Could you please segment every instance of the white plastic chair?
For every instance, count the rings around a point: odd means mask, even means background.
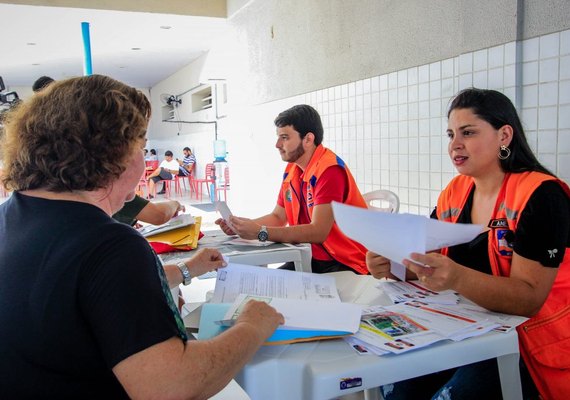
[[[368,209],[385,212],[398,213],[400,204],[398,196],[394,192],[387,190],[381,190],[376,190],[363,194],[363,197],[367,204]]]

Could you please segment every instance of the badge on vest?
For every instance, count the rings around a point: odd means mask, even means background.
[[[497,236],[498,250],[499,254],[506,256],[512,256],[513,250],[514,235],[513,232],[507,229],[497,229],[495,232],[496,238]]]
[[[285,195],[287,201],[290,202],[292,201],[292,197],[290,189],[287,189]]]
[[[506,228],[508,227],[508,223],[507,219],[491,219],[488,225],[489,228]]]

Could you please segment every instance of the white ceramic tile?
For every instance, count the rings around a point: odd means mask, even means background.
[[[473,70],[476,71],[480,71],[485,70],[487,69],[488,57],[487,49],[483,49],[478,51],[477,50],[474,54],[473,59]]]
[[[503,94],[509,98],[513,104],[516,104],[516,100],[517,90],[515,87],[507,87],[502,90]]]
[[[441,129],[439,130],[435,130],[434,129],[433,134],[430,138],[430,154],[433,155],[441,155],[442,153],[441,149],[442,147],[442,142]]]
[[[455,92],[453,84],[453,78],[444,78],[441,83],[441,97],[445,99],[449,98],[455,94]]]
[[[418,97],[419,101],[424,101],[429,99],[429,83],[420,83],[418,87]]]
[[[473,53],[468,53],[464,54],[459,55],[459,74],[464,74],[469,73],[473,71]]]
[[[389,108],[386,106],[381,106],[380,109],[380,121],[383,122],[383,121],[388,122],[389,120]]]
[[[557,152],[560,153],[570,153],[570,129],[562,129],[558,131],[558,139]]]
[[[381,170],[380,174],[381,176],[381,184],[383,187],[389,185],[390,180],[389,177],[389,171],[387,170]]]
[[[408,123],[408,136],[411,137],[418,137],[419,135],[419,124],[418,120],[414,119],[415,120],[409,120]]]
[[[396,105],[398,102],[398,92],[397,88],[393,88],[395,89],[390,89],[388,92],[388,102],[390,106]]]
[[[345,84],[341,85],[341,98],[344,99],[348,97],[348,84]]]
[[[557,175],[559,176],[567,182],[570,182],[570,154],[559,154],[558,157],[558,167],[556,171]]]
[[[403,87],[407,85],[408,83],[407,70],[401,70],[397,72],[398,87]]]
[[[421,164],[422,160],[420,158],[419,178],[419,188],[422,189],[429,189],[430,185],[429,180],[429,173],[427,170],[423,170]],[[421,194],[421,189],[420,192]]]
[[[369,78],[362,80],[363,89],[363,93],[366,94],[371,92],[371,79]]]
[[[487,88],[488,86],[487,76],[487,72],[488,71],[484,70],[482,71],[478,71],[473,74],[473,86],[479,88]]]
[[[407,93],[408,95],[408,88],[406,86],[398,88],[398,104],[407,104],[408,100]]]
[[[381,90],[380,93],[380,106],[388,106],[389,104],[389,91],[387,90]]]
[[[441,64],[441,77],[444,78],[449,78],[454,76],[454,60],[452,57],[451,59],[447,59],[442,61]]]
[[[397,72],[393,72],[388,74],[388,85],[389,89],[396,89],[398,85],[398,74]]]
[[[440,80],[441,78],[441,62],[434,62],[429,65],[430,73],[430,81]]]
[[[438,189],[432,192],[436,193],[435,194],[435,198],[431,200],[430,204],[434,206],[435,205],[437,204],[437,198],[438,198],[440,193],[439,193],[442,188],[441,172],[430,172],[430,189]]]
[[[398,154],[399,148],[399,138],[395,137],[396,138],[391,138],[389,141],[389,147],[390,155],[394,155]],[[392,165],[392,167],[396,167],[396,165]]]
[[[429,65],[423,65],[418,68],[418,83],[422,83],[430,81],[429,80]]]
[[[501,89],[503,86],[503,69],[504,68],[500,67],[498,68],[494,68],[488,71],[488,88],[491,89]]]
[[[539,38],[534,38],[530,39],[522,41],[522,61],[525,62],[537,60],[539,55]]]
[[[559,112],[558,129],[570,129],[570,105],[566,104],[567,105],[560,105],[559,108]]]
[[[473,85],[473,76],[470,72],[469,74],[463,74],[459,76],[459,87],[458,89],[460,90],[472,87]]]
[[[416,137],[412,137],[408,139],[408,148],[407,150],[409,155],[414,155],[418,154],[419,139]]]
[[[515,42],[509,42],[504,45],[505,50],[504,53],[504,64],[507,65],[515,64],[516,62],[516,57],[517,43]]]
[[[378,92],[380,89],[379,77],[377,76],[371,78],[371,91],[374,92]]]
[[[392,105],[390,106],[389,107],[389,119],[391,123],[398,120],[398,106],[396,105]]]
[[[372,92],[371,97],[371,108],[374,110],[378,110],[380,106],[380,97],[378,92]]]
[[[528,129],[525,133],[526,137],[527,137],[527,141],[531,150],[534,154],[537,154],[538,150],[538,145],[537,140],[538,136],[537,131],[529,130]]]
[[[406,120],[408,117],[408,108],[407,104],[401,104],[399,105],[398,106],[398,115],[400,119],[401,120]],[[404,122],[406,121],[402,121]]]
[[[502,45],[498,45],[500,46],[493,47],[488,50],[488,64],[489,68],[494,68],[503,67],[504,61],[504,46]]]
[[[431,156],[430,159],[430,172],[441,172],[441,157],[439,156]]]
[[[429,101],[421,101],[417,104],[419,104],[419,112],[418,117],[421,118],[428,118],[429,116]]]
[[[441,101],[437,99],[435,100],[430,101],[430,115],[432,118],[435,117],[439,118],[442,114],[441,103]]]
[[[388,88],[388,75],[384,74],[379,77],[380,88],[381,92],[383,90],[387,90]]]
[[[558,104],[558,82],[550,82],[548,83],[544,83],[539,85],[539,106],[550,106]]]
[[[522,91],[522,104],[523,108],[534,107],[538,106],[538,85],[530,85],[526,86],[523,86]]]
[[[419,108],[418,102],[410,102],[408,105],[408,118],[411,119],[417,119],[418,117],[418,106]]]
[[[557,81],[559,77],[558,74],[558,70],[559,58],[554,58],[540,61],[539,68],[539,78],[540,82],[546,82]]]
[[[504,87],[512,87],[516,85],[516,67],[513,63],[512,65],[505,66],[504,71]]]
[[[538,83],[538,62],[533,61],[531,62],[527,62],[523,63],[522,68],[522,84],[525,85],[535,84]]]
[[[428,136],[422,136],[420,135],[418,139],[419,143],[419,154],[422,155],[427,155],[429,152],[429,145],[430,141]]]
[[[371,107],[372,102],[371,99],[372,96],[370,92],[366,93],[364,93],[362,97],[363,99],[363,108],[366,109],[370,109]]]
[[[568,55],[560,58],[560,68],[559,79],[561,80],[570,79],[570,55]]]
[[[408,95],[408,102],[414,102],[418,101],[418,86],[414,84],[407,87]]]
[[[540,130],[555,129],[557,128],[557,107],[540,107],[538,117],[538,126]],[[560,117],[563,118],[562,108]],[[566,119],[570,122],[570,116]],[[561,128],[565,128],[562,125]]]
[[[398,158],[398,168],[400,172],[399,177],[399,184],[403,186],[408,186],[408,173],[407,171],[409,170],[408,165],[408,157],[404,155],[399,155]]]
[[[538,115],[537,108],[533,107],[531,108],[523,108],[522,112],[519,114],[523,125],[523,129],[528,130],[536,130],[537,128],[537,123]]]
[[[556,171],[557,165],[557,157],[555,154],[545,153],[538,153],[538,160],[548,169],[552,171]]]
[[[559,40],[560,36],[558,32],[546,35],[540,37],[540,47],[539,54],[541,59],[552,57],[557,57],[559,54],[559,50],[560,42]]]
[[[436,81],[431,81],[429,84],[429,98],[432,99],[437,99],[441,97],[441,80],[434,80]]]
[[[407,77],[408,85],[413,85],[418,83],[418,69],[417,67],[414,67],[407,69]]]
[[[560,55],[563,55],[570,54],[570,30],[568,30],[560,32]]]
[[[356,95],[356,82],[350,82],[348,85],[348,96],[353,97]]]
[[[557,130],[546,130],[538,132],[538,153],[556,153],[557,145]]]
[[[570,80],[565,80],[567,81],[563,81],[559,82],[559,100],[560,104],[566,104],[570,103]]]

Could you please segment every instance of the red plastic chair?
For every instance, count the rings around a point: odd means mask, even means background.
[[[222,192],[223,190],[224,196],[224,201],[227,201],[227,195],[226,191],[230,189],[230,187],[229,168],[227,166],[224,170],[224,184],[216,187],[215,190],[216,195],[216,199],[220,200],[220,192]]]
[[[205,177],[202,179],[194,179],[194,186],[196,195],[196,199],[202,199],[203,192],[202,189],[202,184],[206,183],[207,192],[210,197],[210,184],[215,184],[215,167],[213,163],[207,163],[205,170]]]
[[[141,197],[144,197],[148,199],[150,194],[148,182],[146,178],[147,174],[145,173],[148,171],[144,171],[141,177],[137,186],[136,192],[139,193]],[[147,193],[145,197],[144,193],[144,189],[146,186],[146,191]]]
[[[171,183],[174,183],[175,193],[181,196],[182,196],[182,192],[180,183],[180,179],[181,177],[175,174],[172,180],[163,180],[158,182],[164,182],[165,196],[166,198],[170,198],[171,194]]]

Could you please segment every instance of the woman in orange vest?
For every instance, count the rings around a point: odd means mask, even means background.
[[[486,227],[483,232],[471,242],[424,255],[414,253],[404,262],[410,275],[416,277],[432,290],[452,289],[489,310],[528,317],[528,321],[517,328],[522,358],[520,363],[524,398],[563,399],[570,394],[570,250],[570,188],[541,165],[531,151],[515,108],[505,95],[494,90],[466,89],[458,94],[451,104],[448,114],[449,155],[459,173],[442,192],[432,217],[448,222],[481,224]],[[470,399],[502,398],[496,362],[492,359],[451,370],[383,387],[385,400],[433,397]],[[369,252],[366,262],[370,271],[377,278],[390,275],[387,259]]]

